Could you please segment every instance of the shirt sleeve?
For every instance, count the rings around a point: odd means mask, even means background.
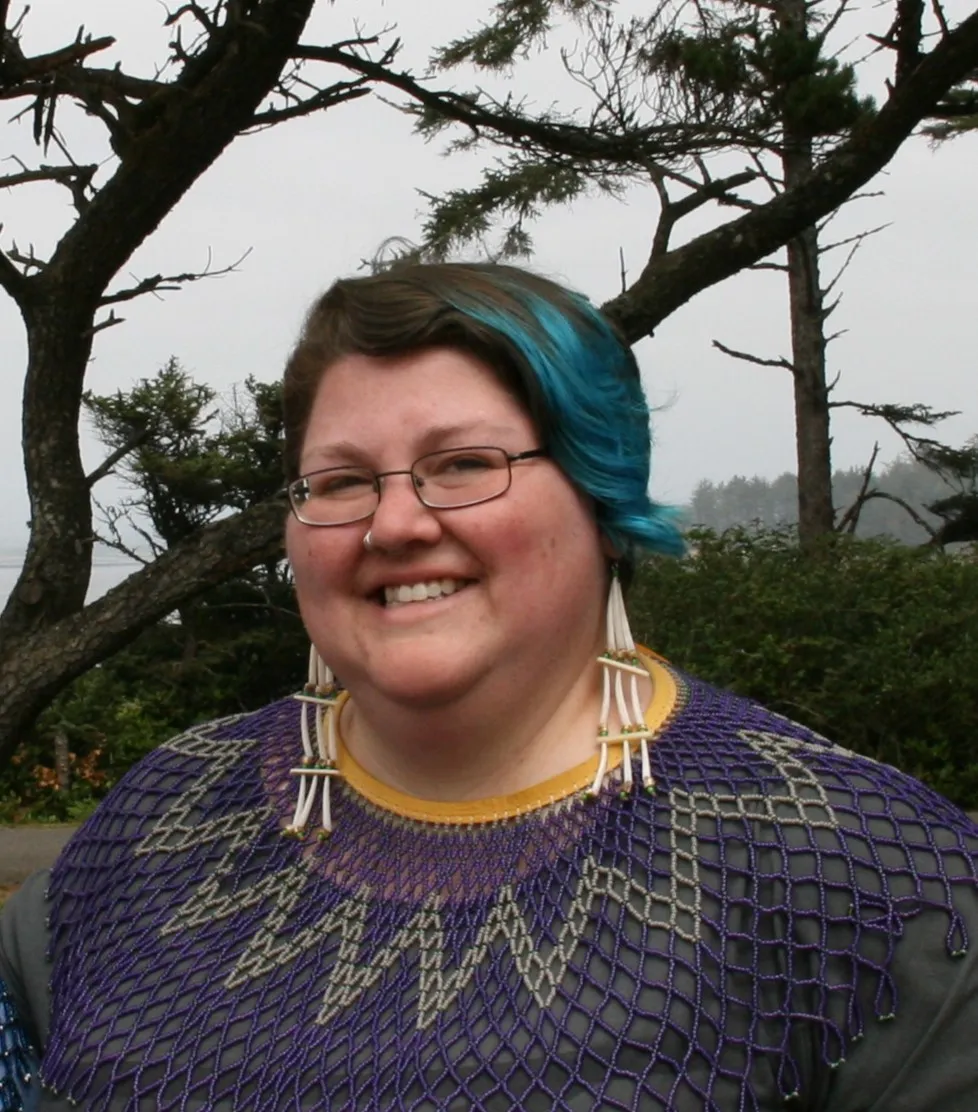
[[[886,901],[863,900],[859,917],[881,916],[893,945],[887,987],[861,999],[861,1010],[865,1020],[861,1035],[850,1043],[843,1062],[833,1072],[823,1112],[974,1112],[978,1107],[978,824],[906,778],[890,773],[907,784],[902,804],[898,797],[871,796],[861,812],[863,841],[878,861]]]
[[[31,1092],[36,1066],[36,1057],[29,1043],[27,1034],[20,1022],[6,983],[0,978],[0,1112],[26,1112],[32,1105]]]
[[[906,924],[896,950],[893,975],[899,1005],[884,1023],[877,1018],[868,1025],[863,1039],[853,1047],[843,1068],[838,1071],[828,1104],[833,1112],[919,1112],[927,1108],[943,1112],[973,1112],[978,1106],[978,895],[971,891],[958,903],[972,932],[968,951],[955,959],[947,956],[947,916],[929,912]]]
[[[45,891],[48,879],[47,870],[31,876],[0,910],[0,1112],[33,1112],[38,1108],[42,1090],[38,1073],[40,1057],[47,1028],[49,1005],[48,993],[49,969],[45,955],[47,939]]]

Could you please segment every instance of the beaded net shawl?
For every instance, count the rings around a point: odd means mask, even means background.
[[[323,844],[280,836],[293,808],[288,771],[299,759],[298,705],[287,700],[250,715],[198,727],[156,751],[129,774],[70,845],[51,877],[52,1028],[40,1070],[47,1086],[91,1109],[481,1109],[765,1109],[824,1093],[852,1046],[870,1028],[900,1012],[891,966],[906,922],[928,910],[940,912],[949,963],[971,944],[956,904],[961,888],[975,889],[978,837],[959,811],[907,776],[846,751],[745,700],[673,673],[679,698],[653,749],[654,790],[623,793],[615,775],[591,803],[575,793],[513,818],[458,824],[416,821],[376,805],[342,782],[334,791],[334,834]]]

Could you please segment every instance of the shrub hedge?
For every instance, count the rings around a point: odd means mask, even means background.
[[[689,536],[694,555],[683,561],[655,560],[641,567],[629,595],[635,636],[687,671],[745,695],[812,728],[837,743],[911,773],[966,809],[978,810],[978,559],[975,551],[953,555],[886,542],[830,537],[812,550],[801,551],[790,532],[755,533],[740,528],[717,535],[704,531]]]

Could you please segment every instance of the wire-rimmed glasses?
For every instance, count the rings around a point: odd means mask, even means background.
[[[409,475],[416,495],[424,506],[434,509],[452,509],[476,505],[499,497],[509,490],[512,480],[511,463],[548,455],[545,449],[534,449],[514,454],[497,447],[469,446],[432,452],[419,457],[409,468],[378,473],[369,468],[352,466],[331,467],[307,473],[288,484],[287,493],[292,511],[300,522],[313,526],[337,526],[369,519],[378,508],[382,492],[382,479],[392,475]]]

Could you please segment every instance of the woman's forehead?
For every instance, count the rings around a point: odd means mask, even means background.
[[[528,419],[526,408],[494,371],[473,355],[449,349],[435,349],[394,358],[357,355],[344,357],[325,370],[318,387],[311,411],[311,421],[390,423],[405,421],[431,428],[482,425],[523,425]]]

